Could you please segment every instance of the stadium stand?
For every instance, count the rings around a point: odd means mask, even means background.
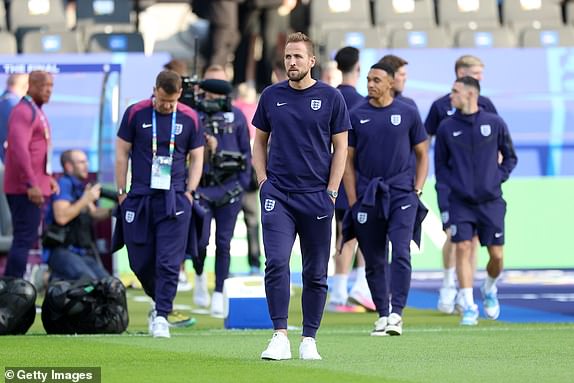
[[[553,28],[549,29],[545,28],[541,29],[537,29],[532,27],[523,29],[521,36],[521,47],[543,47],[566,46],[574,46],[574,28],[563,26],[561,27]]]
[[[131,33],[136,32],[136,27],[132,15],[134,7],[133,1],[129,0],[77,0],[76,13],[76,28],[80,34],[84,45],[87,46],[91,36],[97,33]]]
[[[541,28],[556,27],[562,26],[562,6],[560,0],[504,0],[502,4],[502,9],[503,23],[517,31],[521,30],[527,27]]]
[[[76,0],[76,25],[79,27],[91,24],[132,24],[132,12],[134,8],[133,1],[129,0]]]
[[[6,18],[6,14],[5,5],[3,1],[0,1],[0,31],[4,31],[7,29]]]
[[[344,38],[344,33],[350,29],[353,33],[358,28],[357,32],[364,36],[363,40],[371,40],[379,34],[372,26],[369,0],[354,0],[351,7],[351,0],[346,0],[338,2],[333,2],[326,0],[315,0],[310,3],[311,21],[311,36],[317,44],[330,38],[330,42],[325,43],[328,53],[333,49],[339,49],[338,43],[334,43],[339,39]],[[331,37],[332,32],[339,36]]]
[[[333,52],[346,45],[350,45],[359,48],[369,47],[376,48],[386,46],[381,30],[372,26],[370,4],[369,0],[353,0],[351,5],[351,0],[345,0],[337,2],[326,0],[314,0],[310,2],[311,22],[310,32],[313,39],[318,46],[319,56],[322,62],[328,62],[329,58]]]
[[[9,9],[9,21],[10,29],[15,35],[19,43],[24,34],[31,30],[39,30],[64,31],[67,29],[67,22],[63,0],[46,0],[44,1],[11,1]]]
[[[352,46],[358,49],[367,48],[384,48],[387,46],[385,36],[381,30],[377,28],[355,28],[343,30],[339,29],[330,31],[324,39],[325,43],[324,45],[326,53],[330,56],[339,49],[345,46]]]
[[[566,21],[568,25],[574,25],[574,3],[573,1],[569,1],[565,6],[566,7],[565,11],[566,17]]]
[[[371,18],[369,0],[353,0],[351,5],[351,0],[345,0],[337,2],[333,2],[328,0],[314,0],[310,2],[311,8],[311,27],[319,31],[325,28],[334,27],[350,26],[357,27],[366,27],[371,25]],[[320,37],[315,34],[314,38]]]
[[[474,30],[479,29],[500,27],[500,24],[497,0],[478,0],[474,1],[462,0],[439,0],[437,6],[437,12],[439,24],[453,33],[461,29],[469,29]]]
[[[452,46],[452,40],[443,28],[429,28],[427,29],[418,29],[414,30],[400,29],[396,29],[391,32],[389,47],[398,49],[403,48],[448,48]]]
[[[144,43],[142,35],[138,32],[128,33],[118,33],[114,32],[112,33],[96,33],[90,36],[87,48],[87,52],[144,52]]]
[[[406,30],[425,28],[431,28],[436,26],[435,19],[435,12],[433,0],[376,0],[374,4],[375,24],[382,27],[386,30],[393,29],[408,29]]]
[[[12,225],[10,212],[8,204],[4,190],[4,165],[0,160],[0,253],[5,253],[9,251],[12,241]]]
[[[21,45],[21,49],[22,53],[80,53],[84,51],[78,34],[76,31],[54,32],[40,30],[38,31],[28,31],[23,37]]]
[[[481,28],[473,30],[469,29],[460,30],[456,33],[454,46],[460,48],[512,48],[517,46],[517,38],[511,29],[497,27],[499,28],[489,28],[483,29]]]
[[[91,36],[102,33],[106,34],[115,33],[135,33],[136,31],[135,25],[131,24],[88,24],[78,29],[78,31],[85,47],[87,47],[89,43]]]
[[[17,54],[17,44],[15,36],[9,32],[5,31],[0,31],[0,54],[9,54],[7,55]]]

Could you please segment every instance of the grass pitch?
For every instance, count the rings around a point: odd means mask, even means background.
[[[369,337],[376,314],[325,314],[316,342],[323,361],[301,361],[296,359],[278,362],[263,361],[258,358],[272,333],[267,330],[247,331],[223,329],[223,321],[204,315],[195,315],[199,322],[192,328],[172,329],[172,339],[154,339],[147,335],[147,314],[149,304],[136,299],[144,293],[137,290],[129,290],[130,325],[127,334],[99,336],[45,336],[39,315],[27,335],[0,337],[0,366],[5,367],[101,367],[103,382],[251,382],[306,382],[378,382],[506,382],[574,382],[574,324],[514,324],[482,320],[477,327],[463,328],[458,325],[459,317],[443,315],[433,311],[407,310],[404,315],[404,335],[399,337]],[[301,324],[300,297],[298,290],[292,300],[289,324],[297,327]],[[289,335],[294,359],[298,356],[299,330],[292,330]],[[178,294],[177,304],[191,304],[191,294]]]

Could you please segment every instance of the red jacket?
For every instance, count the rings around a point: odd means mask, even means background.
[[[26,194],[28,188],[35,186],[39,187],[45,197],[51,195],[50,183],[51,175],[46,173],[46,165],[48,149],[51,144],[51,134],[48,121],[41,109],[33,104],[30,98],[23,98],[14,108],[11,113],[8,122],[7,148],[5,158],[5,167],[4,188],[6,194]]]

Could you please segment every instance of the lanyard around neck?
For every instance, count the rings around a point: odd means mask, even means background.
[[[48,124],[44,115],[42,111],[36,104],[30,95],[25,95],[24,97],[31,105],[39,115],[41,121],[43,126],[44,130],[45,139],[48,141],[50,137],[49,128]]]
[[[156,113],[155,109],[152,109],[152,151],[153,157],[156,157],[157,151],[157,130]],[[176,110],[172,114],[171,132],[169,146],[169,155],[172,159],[175,148],[175,140],[176,118]]]

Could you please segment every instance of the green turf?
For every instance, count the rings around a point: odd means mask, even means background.
[[[512,324],[482,320],[476,328],[460,328],[457,317],[421,310],[406,310],[404,335],[400,337],[370,337],[369,333],[376,314],[336,314],[326,313],[318,337],[318,347],[324,361],[302,361],[296,360],[277,362],[261,361],[259,356],[270,337],[271,331],[223,331],[222,321],[198,314],[198,323],[194,328],[172,330],[172,339],[154,339],[146,335],[148,303],[137,302],[132,299],[143,294],[138,290],[129,290],[130,325],[127,334],[116,336],[45,336],[39,316],[27,336],[0,337],[0,366],[44,366],[48,367],[91,366],[102,368],[102,382],[306,382],[482,382],[573,382],[574,324]],[[292,298],[290,325],[300,325],[300,295]],[[291,331],[292,353],[297,358],[298,331]],[[177,304],[191,304],[191,295],[187,293],[178,295]]]

